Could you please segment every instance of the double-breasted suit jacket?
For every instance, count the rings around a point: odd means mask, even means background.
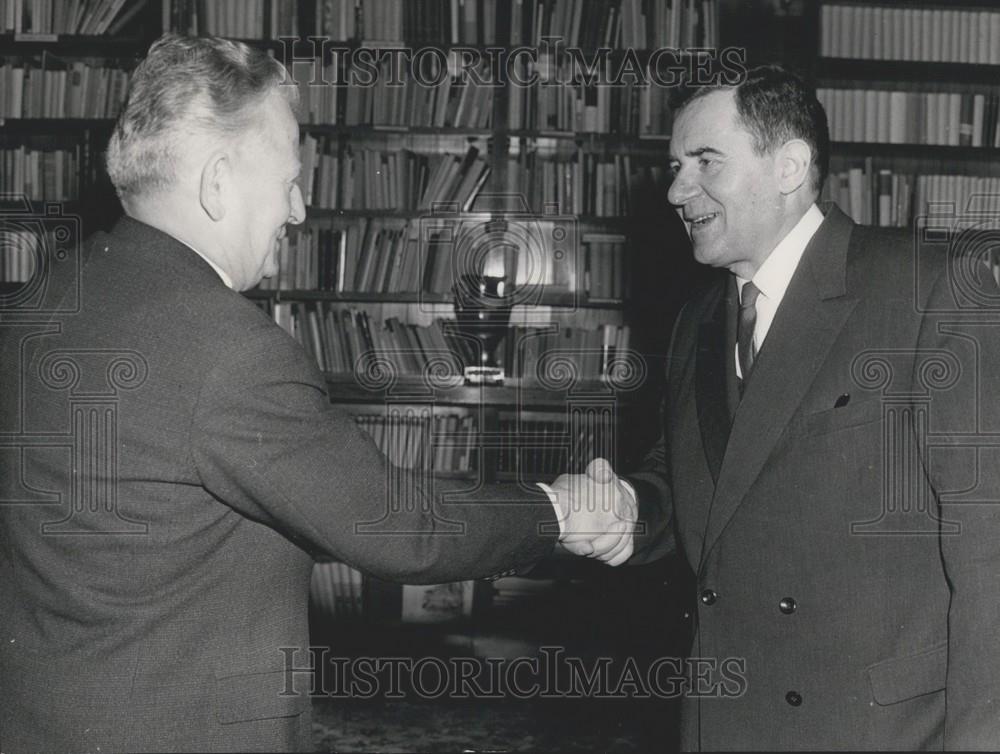
[[[916,251],[912,235],[857,226],[833,206],[808,245],[771,325],[741,399],[737,387],[734,361],[736,305],[734,282],[716,284],[684,309],[675,327],[669,354],[663,437],[632,478],[650,535],[641,540],[633,562],[642,562],[679,547],[694,573],[697,591],[692,657],[703,659],[683,702],[682,743],[685,749],[1000,748],[1000,518],[1000,461],[993,439],[1000,428],[1000,342],[994,285],[983,263],[942,248]]]

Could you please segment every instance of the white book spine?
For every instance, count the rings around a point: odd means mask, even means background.
[[[933,62],[940,62],[942,59],[942,50],[943,40],[947,37],[950,41],[950,29],[945,26],[946,21],[944,12],[938,9],[930,10],[930,22],[928,26],[928,33],[931,43],[931,52],[929,60]]]
[[[959,43],[954,60],[960,62],[967,63],[974,62],[978,54],[977,49],[978,36],[973,33],[972,22],[973,18],[977,18],[978,14],[966,11],[957,11],[957,15],[960,19],[959,24]]]
[[[820,21],[821,26],[820,45],[820,57],[833,57],[834,19],[837,15],[839,8],[829,5],[823,5],[821,8]]]
[[[881,89],[878,93],[878,137],[877,141],[880,143],[888,143],[890,140],[890,132],[891,92]]]
[[[906,125],[908,121],[907,100],[906,93],[902,91],[892,91],[890,97],[890,143],[900,144],[905,142]]]
[[[949,93],[948,96],[948,145],[957,147],[960,143],[961,102],[961,94],[957,93]]]
[[[865,127],[862,136],[861,141],[870,142],[876,142],[878,137],[878,94],[876,90],[869,89],[864,92]]]
[[[989,14],[989,35],[988,52],[989,50],[988,62],[992,65],[1000,65],[1000,12],[993,12]]]

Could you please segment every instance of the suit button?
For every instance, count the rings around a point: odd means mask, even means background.
[[[790,705],[794,707],[799,707],[802,703],[802,697],[798,692],[794,691],[788,691],[785,696],[786,702]]]
[[[792,597],[785,597],[780,600],[779,604],[779,608],[782,613],[787,615],[795,612],[797,608],[797,603]]]
[[[704,604],[708,606],[713,605],[717,601],[718,597],[717,593],[711,589],[706,589],[701,592],[700,597],[700,601]]]

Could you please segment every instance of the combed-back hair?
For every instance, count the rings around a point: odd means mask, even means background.
[[[750,69],[744,81],[734,87],[720,84],[687,89],[675,99],[675,107],[682,109],[694,101],[715,91],[733,90],[739,124],[751,135],[753,148],[758,155],[771,152],[791,139],[803,139],[812,150],[813,189],[819,194],[829,172],[829,131],[826,113],[814,93],[797,74],[779,65],[765,65]]]
[[[281,91],[293,108],[297,105],[298,91],[279,62],[262,51],[238,42],[217,38],[166,34],[152,44],[145,59],[138,65],[132,76],[126,101],[109,143],[107,154],[108,172],[121,200],[169,187],[174,179],[176,163],[185,146],[185,140],[200,135],[227,141],[238,138],[254,124],[258,115],[254,109],[275,90]]]

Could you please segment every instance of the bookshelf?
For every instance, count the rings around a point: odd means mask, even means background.
[[[579,471],[595,454],[612,456],[629,444],[620,428],[640,422],[641,406],[652,402],[638,390],[640,379],[618,385],[607,379],[607,351],[622,353],[630,344],[633,236],[630,229],[651,189],[666,192],[665,158],[670,119],[665,97],[653,87],[479,85],[456,74],[468,69],[490,83],[490,63],[518,45],[536,45],[542,35],[557,33],[587,49],[642,39],[640,60],[647,60],[654,26],[668,39],[665,16],[644,17],[639,3],[529,2],[359,3],[360,17],[347,12],[353,3],[325,3],[314,29],[330,41],[309,51],[296,43],[293,70],[302,101],[303,183],[310,219],[297,237],[289,237],[280,277],[251,293],[313,352],[324,352],[323,322],[337,316],[368,320],[358,341],[387,357],[393,388],[365,388],[364,370],[346,371],[367,346],[336,362],[319,355],[328,372],[331,398],[349,408],[380,443],[414,458],[413,444],[445,449],[424,455],[424,467],[485,481],[549,481],[563,471]],[[506,259],[505,271],[516,286],[535,288],[529,303],[514,307],[509,331],[497,351],[508,376],[504,386],[466,386],[459,378],[446,387],[426,388],[426,361],[406,362],[418,350],[459,355],[451,376],[476,360],[440,322],[454,319],[452,288],[464,262],[448,250],[444,259],[425,246],[427,226],[442,202],[454,204],[456,233],[473,247],[477,227],[514,213],[540,248],[529,258]],[[426,71],[390,58],[378,64],[378,82],[366,87],[349,86],[352,62],[368,47],[436,45],[441,54],[425,56]],[[510,64],[521,81],[544,75],[569,79],[571,59],[557,53]],[[548,383],[530,368],[546,355],[562,353],[573,375],[568,386]],[[573,250],[558,258],[550,239],[561,229],[573,233]],[[498,195],[521,198],[511,214],[480,201]],[[581,32],[583,8],[608,11],[588,18],[586,35]],[[610,69],[623,63],[617,52],[603,63]],[[651,3],[679,14],[684,4]]]
[[[855,0],[828,0],[807,6],[805,25],[819,52],[808,64],[831,125],[831,171],[824,197],[835,201],[857,221],[868,224],[905,226],[932,212],[951,212],[953,220],[965,213],[973,196],[997,195],[1000,190],[1000,53],[1000,10],[995,3],[978,1],[954,3],[907,0],[892,3]],[[997,211],[980,203],[979,210]]]
[[[456,74],[465,69],[489,80],[488,63],[521,44],[533,44],[552,33],[584,48],[609,43],[616,49],[601,62],[610,70],[622,64],[624,40],[640,45],[637,60],[648,60],[654,38],[692,45],[713,37],[714,3],[589,3],[569,2],[479,3],[328,2],[316,7],[312,28],[323,40],[309,45],[261,41],[275,52],[294,51],[293,75],[299,85],[302,104],[303,186],[310,218],[299,234],[291,234],[283,251],[281,276],[248,293],[297,336],[328,370],[333,400],[356,401],[347,367],[358,358],[359,350],[335,361],[325,356],[338,351],[332,318],[354,323],[364,319],[362,345],[380,338],[397,352],[410,349],[416,331],[430,332],[443,319],[451,319],[456,260],[421,257],[420,226],[440,201],[455,204],[465,225],[489,223],[498,213],[475,203],[484,195],[517,195],[543,237],[555,223],[543,214],[548,206],[573,225],[578,250],[557,264],[544,247],[535,259],[519,260],[514,284],[535,286],[530,306],[515,307],[509,337],[526,336],[553,324],[568,337],[570,350],[624,349],[628,346],[631,236],[629,228],[641,203],[630,195],[666,189],[665,158],[670,121],[665,96],[654,87],[615,88],[581,85],[519,87],[478,85]],[[428,69],[419,71],[399,57],[380,60],[370,87],[349,85],[354,59],[369,48],[432,45],[437,52],[423,57]],[[557,50],[531,61],[513,60],[514,72],[525,80],[542,73],[567,79],[573,60]],[[514,394],[497,391],[476,397],[477,405],[513,405]],[[601,364],[582,373],[581,384],[602,385]],[[549,412],[566,407],[565,396],[553,392]],[[583,32],[581,20],[585,11],[598,13]],[[517,381],[523,368],[506,363]],[[300,29],[310,14],[300,8]],[[499,426],[491,413],[487,426]],[[434,342],[443,348],[444,332]]]
[[[102,155],[126,93],[130,71],[160,31],[155,3],[150,0],[124,3],[120,0],[100,0],[84,3],[67,0],[1,0],[0,5],[0,193],[5,199],[3,210],[21,212],[24,203],[13,199],[27,199],[31,212],[42,212],[45,202],[57,202],[64,211],[80,218],[85,235],[110,226],[122,211],[104,170]],[[23,250],[14,244],[0,270],[0,279],[9,287],[23,281],[32,272],[17,259]]]
[[[652,65],[655,48],[712,47],[718,34],[717,2],[677,0],[595,2],[591,0],[140,0],[136,3],[0,0],[0,158],[5,192],[25,194],[36,208],[51,200],[82,216],[85,235],[110,225],[121,212],[101,160],[133,66],[162,30],[229,36],[291,58],[301,97],[302,184],[308,220],[284,239],[280,275],[246,294],[296,337],[326,373],[330,399],[344,406],[395,463],[475,482],[550,480],[563,471],[580,471],[593,455],[606,455],[627,468],[656,430],[656,402],[664,333],[693,277],[682,228],[666,207],[666,162],[671,116],[665,92],[654,86],[603,86],[629,65]],[[503,386],[465,385],[460,371],[480,358],[476,342],[455,329],[455,282],[468,265],[485,261],[478,235],[489,236],[499,220],[507,224],[508,242],[496,244],[504,273],[517,292],[508,330],[494,352],[509,375]],[[349,76],[364,53],[430,49],[418,63],[392,54],[372,66],[375,80],[362,87]],[[31,272],[14,257],[0,269],[0,295]],[[692,69],[693,56],[673,48],[660,64]],[[442,222],[471,247],[442,241]],[[539,49],[538,59],[504,57],[519,48]],[[513,86],[509,75],[543,83]],[[513,196],[521,202],[512,209],[495,198]],[[647,363],[627,355],[630,348],[651,357]]]

